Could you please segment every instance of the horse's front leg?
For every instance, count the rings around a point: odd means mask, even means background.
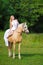
[[[13,43],[13,58],[15,58],[15,43]]]
[[[18,58],[21,59],[20,50],[21,43],[19,43],[18,46]]]

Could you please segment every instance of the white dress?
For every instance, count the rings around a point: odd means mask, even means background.
[[[13,20],[12,22],[12,26],[11,30],[9,29],[6,30],[4,34],[4,37],[5,45],[8,46],[8,41],[7,37],[9,36],[9,32],[14,30],[17,29],[17,28],[19,24],[17,20]]]
[[[17,29],[17,28],[19,24],[17,20],[13,20],[12,22],[12,26],[11,30],[13,30]]]
[[[7,29],[4,34],[4,37],[5,45],[8,46],[8,39],[7,39],[10,29]]]

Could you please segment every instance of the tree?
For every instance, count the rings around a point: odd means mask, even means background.
[[[0,27],[1,29],[5,29],[9,28],[9,21],[8,23],[10,15],[12,15],[12,14],[18,19],[20,23],[25,22],[27,22],[28,26],[28,27],[33,26],[37,23],[38,19],[39,16],[40,18],[40,14],[43,15],[43,4],[42,0],[0,0],[0,19],[1,23],[0,21]],[[4,21],[4,22],[3,23],[3,21]]]

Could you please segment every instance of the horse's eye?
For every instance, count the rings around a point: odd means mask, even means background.
[[[25,28],[26,28],[26,27],[25,26]]]

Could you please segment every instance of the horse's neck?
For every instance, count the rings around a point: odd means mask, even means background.
[[[16,32],[20,34],[22,34],[23,30],[22,24],[19,24],[18,27],[14,32]]]
[[[16,31],[20,34],[22,34],[22,28],[20,27],[18,27]]]

